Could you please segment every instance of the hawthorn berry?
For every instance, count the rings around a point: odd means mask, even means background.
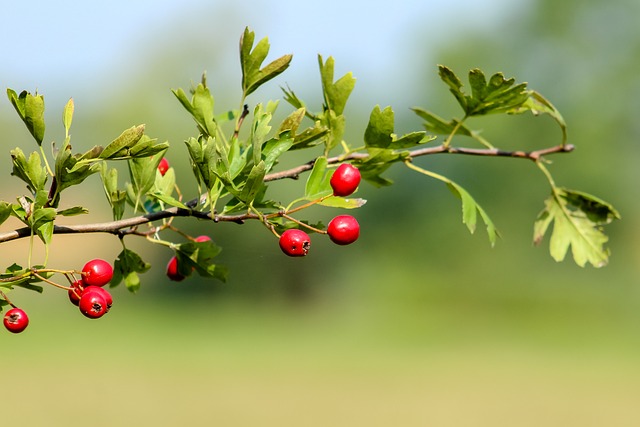
[[[108,312],[112,306],[113,302],[113,299],[111,295],[107,290],[102,287],[94,286],[86,286],[83,291],[82,295],[84,295],[91,292],[95,292],[103,296],[105,300],[106,304],[106,312]]]
[[[91,292],[84,292],[80,299],[79,304],[79,308],[82,314],[89,318],[93,319],[101,317],[108,311],[108,307],[107,302],[105,298],[102,294],[98,292],[93,291]]]
[[[339,245],[347,245],[356,241],[359,236],[360,226],[354,217],[349,215],[338,215],[330,221],[327,230],[328,235],[333,242]]]
[[[157,168],[161,175],[162,175],[163,177],[170,167],[169,163],[167,159],[163,157],[160,162]]]
[[[84,285],[82,281],[83,280],[77,280],[72,283],[70,288],[71,288],[68,292],[69,299],[71,303],[77,306],[84,291]]]
[[[212,240],[209,236],[205,235],[201,235],[195,238],[196,243],[197,242],[201,242],[210,241]]]
[[[279,243],[280,247],[285,254],[289,256],[296,257],[306,256],[309,250],[311,244],[309,235],[304,231],[297,229],[288,229],[280,236]]]
[[[333,194],[336,196],[345,197],[351,195],[357,188],[361,180],[361,174],[357,167],[347,163],[343,163],[334,172],[330,180],[330,184],[333,190]]]
[[[185,276],[179,272],[178,265],[178,261],[176,256],[173,256],[169,261],[167,265],[166,272],[168,278],[173,281],[181,281],[185,279]]]
[[[3,321],[5,328],[10,332],[15,333],[19,333],[23,331],[29,324],[29,320],[27,315],[24,310],[14,307],[6,312]]]
[[[107,262],[101,259],[93,259],[85,264],[82,270],[82,279],[85,286],[104,286],[113,278],[113,267]]]

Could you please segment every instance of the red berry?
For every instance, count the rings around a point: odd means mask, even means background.
[[[280,247],[286,255],[294,257],[306,256],[311,244],[308,234],[301,230],[297,229],[288,229],[280,236],[279,243]]]
[[[361,175],[359,169],[345,162],[337,168],[330,179],[330,184],[333,190],[333,194],[336,196],[345,197],[351,195],[357,188],[361,180]]]
[[[27,315],[22,309],[18,308],[13,308],[8,310],[4,316],[3,322],[6,329],[13,333],[19,333],[23,331],[29,324],[29,320]]]
[[[202,235],[195,238],[196,243],[197,242],[204,242],[213,240],[208,236],[206,235]]]
[[[82,295],[84,291],[84,284],[81,279],[76,281],[71,284],[71,288],[68,292],[69,299],[71,303],[77,306],[79,303],[80,298]]]
[[[173,256],[170,260],[167,265],[166,272],[166,274],[170,280],[175,281],[181,281],[185,279],[185,276],[180,273],[178,268],[178,264],[177,257]]]
[[[106,304],[106,312],[108,312],[112,306],[113,302],[113,299],[110,293],[105,289],[101,287],[95,286],[88,286],[84,288],[82,295],[83,296],[88,293],[91,292],[95,292],[103,296],[105,300]]]
[[[164,176],[167,171],[170,167],[169,163],[167,159],[163,157],[160,162],[157,168],[161,175]]]
[[[86,263],[82,270],[83,275],[82,278],[84,285],[89,286],[104,286],[113,278],[113,268],[109,263],[101,259],[95,259]]]
[[[327,232],[331,240],[338,245],[348,245],[358,240],[360,228],[358,223],[355,218],[349,215],[339,215],[332,219],[328,225]]]
[[[87,317],[92,319],[101,317],[108,311],[108,307],[107,302],[104,296],[98,292],[92,291],[94,292],[84,292],[80,299],[79,304],[79,308],[83,315]]]

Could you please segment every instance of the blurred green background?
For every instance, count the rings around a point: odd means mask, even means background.
[[[67,301],[65,293],[48,288],[42,296],[18,290],[11,297],[30,313],[31,325],[23,335],[0,334],[3,368],[2,425],[49,426],[182,425],[259,426],[640,426],[640,335],[638,156],[640,97],[640,3],[634,0],[502,1],[369,2],[365,6],[330,0],[317,5],[290,2],[112,2],[96,5],[66,1],[3,5],[1,86],[42,92],[47,102],[47,140],[62,141],[61,108],[71,95],[77,104],[71,139],[78,150],[105,143],[133,124],[146,123],[148,135],[173,143],[168,155],[187,194],[195,192],[181,141],[194,133],[193,124],[169,90],[189,86],[206,69],[219,111],[237,107],[240,83],[236,44],[245,25],[271,40],[273,57],[293,52],[295,61],[285,74],[250,97],[250,104],[280,98],[279,86],[288,84],[314,109],[321,105],[316,55],[335,56],[337,77],[352,70],[358,81],[347,112],[349,141],[360,140],[373,105],[393,105],[399,134],[422,126],[408,108],[421,105],[447,118],[460,112],[437,75],[436,63],[446,64],[463,77],[472,67],[516,77],[548,97],[565,116],[576,152],[551,158],[557,184],[599,195],[619,209],[624,219],[608,227],[612,257],[609,266],[599,269],[552,261],[546,248],[531,245],[532,224],[549,189],[535,167],[520,160],[436,157],[420,159],[419,164],[450,176],[469,190],[494,219],[504,238],[492,250],[481,228],[472,236],[461,223],[459,203],[443,185],[397,168],[388,173],[397,185],[379,190],[364,183],[358,194],[369,201],[356,215],[362,227],[362,239],[348,248],[315,238],[312,255],[302,260],[283,257],[272,237],[256,224],[238,225],[177,221],[193,234],[209,233],[224,249],[220,260],[232,269],[229,283],[189,281],[171,284],[162,274],[169,252],[132,240],[128,243],[154,265],[136,296],[117,287],[113,312],[100,322],[84,319]],[[548,118],[494,117],[475,123],[494,144],[524,149],[556,144],[560,134]],[[91,257],[115,258],[120,247],[112,236],[57,236],[49,264],[76,269]],[[0,133],[4,149],[34,147],[7,100],[0,103]],[[98,178],[89,183],[68,192],[67,204],[83,203],[91,209],[90,222],[110,219]],[[3,264],[26,263],[26,240],[0,246]],[[303,183],[285,182],[272,186],[273,197],[289,198]],[[0,199],[10,200],[23,189],[14,178],[2,185]],[[335,211],[309,210],[314,219],[328,221]],[[11,163],[7,155],[0,164],[8,177]],[[18,225],[8,220],[3,230]]]

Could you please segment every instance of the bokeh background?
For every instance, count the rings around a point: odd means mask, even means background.
[[[398,133],[421,128],[409,107],[423,106],[445,117],[460,113],[437,74],[436,64],[446,64],[463,76],[473,67],[514,76],[550,98],[565,116],[575,153],[553,157],[551,168],[559,184],[598,195],[618,207],[624,219],[608,227],[612,261],[602,270],[552,261],[546,248],[531,245],[532,224],[549,191],[544,179],[533,166],[518,160],[432,157],[418,163],[448,175],[467,188],[490,214],[504,236],[492,250],[481,228],[472,236],[461,223],[459,203],[443,185],[397,168],[387,174],[397,184],[380,190],[364,184],[358,194],[369,201],[357,214],[363,237],[346,249],[315,239],[312,255],[302,260],[283,257],[272,237],[257,224],[235,225],[177,221],[192,233],[209,233],[225,250],[219,258],[232,269],[229,282],[169,282],[162,272],[170,253],[133,240],[128,243],[154,265],[136,296],[119,287],[113,291],[116,303],[109,317],[94,322],[79,315],[62,292],[47,288],[43,295],[15,291],[13,299],[30,312],[31,325],[23,335],[0,334],[2,357],[2,425],[49,426],[181,425],[256,426],[640,426],[640,336],[638,157],[640,97],[640,3],[634,0],[422,1],[316,2],[114,1],[100,3],[63,1],[5,2],[0,7],[0,86],[42,92],[47,102],[47,141],[62,141],[61,108],[72,95],[76,105],[71,141],[79,150],[107,142],[132,125],[146,122],[148,134],[173,144],[168,155],[187,193],[193,189],[182,141],[194,133],[193,124],[169,90],[188,86],[206,70],[218,111],[237,107],[240,91],[237,43],[245,25],[271,40],[271,58],[293,52],[291,69],[248,99],[251,104],[281,97],[279,86],[287,84],[312,107],[321,105],[316,55],[335,56],[337,77],[351,70],[358,80],[347,111],[349,140],[360,140],[373,105],[394,106]],[[556,144],[560,134],[548,118],[521,117],[493,118],[477,123],[493,143],[525,148]],[[115,258],[120,246],[111,236],[57,236],[50,264],[75,269],[92,257]],[[0,102],[0,138],[5,151],[17,146],[29,151],[34,145],[8,101]],[[90,222],[110,219],[97,176],[90,183],[69,191],[67,204],[81,203],[91,208]],[[26,263],[26,240],[0,246],[1,264]],[[0,199],[10,200],[23,189],[15,178],[2,182]],[[302,183],[293,182],[274,185],[273,196],[289,197]],[[327,221],[335,212],[321,209],[308,212],[316,219]],[[6,155],[0,166],[9,179],[10,159]],[[19,225],[9,220],[2,229]]]

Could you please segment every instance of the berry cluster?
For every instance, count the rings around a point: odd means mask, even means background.
[[[109,311],[113,303],[112,295],[102,287],[110,282],[113,276],[113,267],[107,262],[101,259],[93,259],[85,264],[81,271],[57,271],[64,274],[71,283],[69,287],[58,285],[48,279],[44,281],[67,290],[69,299],[74,305],[78,306],[81,313],[91,319],[100,318]],[[29,323],[29,318],[24,310],[15,306],[3,293],[3,297],[12,308],[7,311],[3,318],[3,323],[8,332],[19,333],[25,330]],[[75,280],[75,274],[80,273],[80,279]]]
[[[359,237],[360,227],[358,222],[353,216],[347,215],[338,215],[330,221],[326,231],[321,233],[328,234],[329,238],[335,243],[339,245],[347,245],[356,241]],[[360,184],[361,179],[361,175],[358,169],[354,166],[347,163],[342,163],[335,171],[331,177],[330,184],[333,190],[333,196],[346,197],[354,193]],[[299,257],[307,255],[311,245],[311,241],[309,236],[305,231],[295,228],[293,229],[288,229],[279,237],[279,244],[282,251],[287,255],[293,257]]]

